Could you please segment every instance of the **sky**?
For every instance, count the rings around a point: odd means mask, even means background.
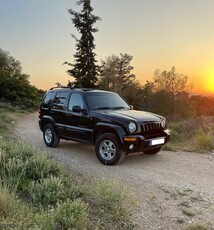
[[[103,20],[97,22],[96,27],[100,30],[94,34],[96,47],[95,51],[98,64],[107,57],[113,54],[117,55],[127,53],[133,56],[131,64],[134,68],[133,72],[138,80],[143,84],[148,80],[152,81],[155,70],[168,71],[175,65],[177,73],[188,76],[188,82],[194,84],[193,93],[214,93],[214,0],[92,0],[91,4],[94,9],[93,14],[100,17]],[[46,90],[54,86],[57,81],[67,86],[67,81],[73,79],[66,73],[68,66],[63,64],[64,61],[74,62],[75,47],[76,41],[70,36],[73,34],[80,36],[74,27],[67,9],[81,10],[81,6],[77,5],[75,0],[0,0],[0,48],[9,51],[11,55],[21,62],[24,73],[30,75],[30,82],[37,87]]]

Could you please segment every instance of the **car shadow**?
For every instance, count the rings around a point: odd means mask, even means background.
[[[62,140],[57,148],[57,151],[68,154],[70,156],[74,155],[73,156],[80,157],[85,160],[83,161],[87,161],[91,162],[96,160],[99,165],[99,162],[96,156],[95,151],[95,147],[87,144],[76,142],[70,141],[66,141]],[[160,152],[154,155],[145,154],[141,152],[142,153],[134,153],[128,154],[120,164],[115,164],[118,166],[125,166],[129,165],[129,166],[142,164],[146,164],[148,165],[157,162],[165,161],[161,150]]]

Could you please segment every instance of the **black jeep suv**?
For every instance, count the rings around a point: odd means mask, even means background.
[[[133,152],[143,152],[146,154],[155,154],[160,151],[162,146],[169,140],[170,133],[166,126],[166,121],[164,117],[154,114],[146,112],[133,110],[117,93],[92,89],[77,89],[66,87],[56,87],[47,92],[43,99],[39,113],[39,125],[42,132],[45,144],[49,147],[56,147],[59,143],[61,139],[83,142],[95,145],[96,155],[100,162],[107,165],[113,165],[122,161],[126,154]]]

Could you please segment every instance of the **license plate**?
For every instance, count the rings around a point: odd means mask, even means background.
[[[150,140],[150,146],[159,145],[160,144],[164,144],[165,143],[165,139],[164,138],[160,138],[158,139],[154,139]]]

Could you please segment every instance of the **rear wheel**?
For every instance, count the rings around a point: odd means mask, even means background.
[[[159,147],[154,149],[142,151],[145,153],[143,154],[148,154],[153,155],[158,153],[161,149],[161,147]]]
[[[43,132],[43,137],[45,144],[49,147],[57,147],[59,144],[60,140],[57,136],[52,125],[49,123],[48,125],[47,123],[44,127]]]
[[[120,162],[124,159],[125,155],[125,154],[124,150],[123,152],[118,141],[115,135],[111,133],[106,133],[99,136],[96,141],[95,146],[96,155],[99,161],[104,164],[107,165],[113,165]]]

